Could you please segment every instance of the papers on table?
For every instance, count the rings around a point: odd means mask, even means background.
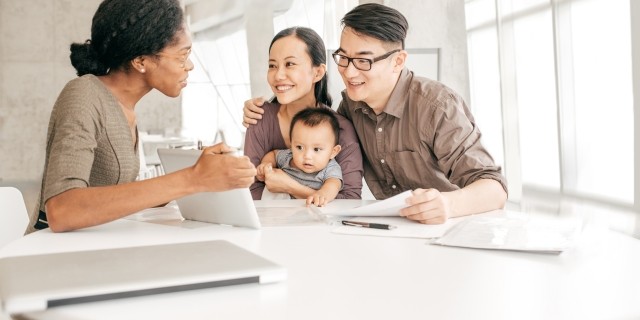
[[[499,216],[471,216],[452,227],[440,238],[431,243],[436,245],[486,249],[537,252],[558,254],[572,246],[582,229],[582,223],[578,220],[562,220],[558,218],[547,218],[521,213],[509,212]]]
[[[305,205],[306,201],[298,199],[290,199],[286,200],[258,200],[254,201],[259,218],[263,227],[297,226],[318,225],[322,225],[326,224],[326,217],[317,213]]]
[[[172,201],[165,206],[144,209],[138,212],[132,214],[124,218],[126,219],[136,221],[151,222],[155,223],[159,222],[174,221],[180,222],[184,220],[179,210],[175,201]]]
[[[399,210],[407,206],[405,201],[411,194],[411,189],[400,194],[381,201],[376,201],[370,204],[365,205],[349,209],[345,209],[344,207],[335,207],[330,204],[325,207],[312,207],[312,209],[322,214],[336,216],[371,216],[369,217],[378,216],[399,216]]]
[[[325,223],[325,216],[319,215],[308,207],[304,206],[300,206],[296,207],[257,207],[257,212],[263,227],[288,226],[293,226],[316,225]]]

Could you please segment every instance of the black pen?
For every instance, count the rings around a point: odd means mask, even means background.
[[[379,229],[391,230],[396,228],[396,226],[386,224],[372,223],[364,222],[352,221],[342,220],[341,223],[346,226],[351,226],[368,228]]]

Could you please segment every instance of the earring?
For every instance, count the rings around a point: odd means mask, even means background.
[[[140,70],[141,73],[145,73],[145,69],[143,68],[141,69]]]

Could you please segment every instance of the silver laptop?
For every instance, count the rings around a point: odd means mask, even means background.
[[[148,246],[13,257],[0,259],[0,297],[2,309],[9,314],[38,311],[58,306],[155,294],[219,287],[238,284],[278,282],[287,279],[286,269],[262,257],[226,241],[216,240],[212,241]]]
[[[247,227],[257,229],[261,228],[260,221],[252,198],[248,188],[243,188],[220,192],[210,192],[200,193],[184,197],[176,200],[182,216],[186,219],[211,223],[230,225],[241,227]],[[168,149],[158,149],[157,151],[165,173],[171,173],[193,165],[197,160],[201,154],[202,150]],[[225,168],[220,168],[220,170],[225,170]]]

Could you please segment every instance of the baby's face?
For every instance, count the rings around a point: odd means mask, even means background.
[[[330,160],[339,152],[341,147],[334,145],[335,138],[330,124],[325,122],[313,127],[310,127],[300,122],[295,125],[291,134],[292,166],[301,170],[307,173],[315,173],[325,168]]]

